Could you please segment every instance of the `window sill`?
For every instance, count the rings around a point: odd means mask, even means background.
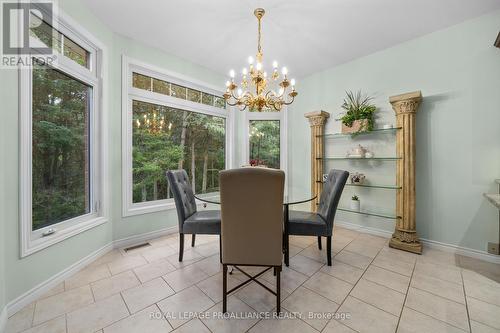
[[[59,229],[57,232],[51,235],[34,239],[29,239],[22,242],[23,246],[21,250],[21,257],[23,258],[42,250],[48,247],[58,243],[91,229],[108,222],[108,219],[105,217],[96,217],[69,227]],[[29,234],[28,237],[32,237]]]
[[[122,217],[128,217],[158,212],[171,210],[175,210],[176,208],[175,204],[174,199],[169,199],[168,201],[164,200],[164,201],[151,202],[147,203],[132,204],[130,207],[126,207],[123,212]],[[203,198],[209,200],[213,199],[217,199],[220,197],[217,195],[211,195]],[[205,204],[205,203],[196,199],[196,204],[199,206]]]

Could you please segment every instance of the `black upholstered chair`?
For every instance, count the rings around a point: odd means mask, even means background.
[[[349,174],[347,171],[333,169],[329,172],[327,181],[324,183],[322,192],[320,196],[320,201],[316,213],[312,212],[290,210],[289,215],[287,229],[287,239],[286,243],[288,247],[288,237],[289,235],[312,236],[318,236],[318,248],[321,249],[321,237],[327,237],[327,258],[328,266],[331,266],[331,242],[335,215],[339,201]],[[288,263],[288,249],[287,247],[286,252],[287,257],[284,261]]]
[[[221,217],[220,210],[211,210],[197,211],[196,200],[187,174],[185,170],[172,170],[167,172],[167,178],[174,197],[178,217],[180,240],[179,261],[182,261],[184,249],[184,234],[192,234],[192,246],[195,246],[195,238],[196,234],[211,234],[220,235],[221,231]]]

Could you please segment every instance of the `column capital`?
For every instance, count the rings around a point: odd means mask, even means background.
[[[314,112],[309,112],[304,114],[305,117],[308,118],[311,127],[314,126],[320,126],[325,124],[327,119],[327,118],[331,117],[329,113],[324,111],[312,111]]]
[[[416,92],[407,93],[389,97],[389,100],[397,116],[399,114],[412,113],[416,113],[422,99],[421,91],[414,91]]]

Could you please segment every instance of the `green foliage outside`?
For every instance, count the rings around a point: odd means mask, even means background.
[[[252,120],[249,125],[250,143],[250,165],[264,165],[271,168],[280,169],[280,120]]]

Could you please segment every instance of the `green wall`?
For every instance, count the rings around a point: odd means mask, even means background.
[[[380,109],[379,123],[395,123],[395,117],[388,101],[389,96],[421,89],[424,98],[417,115],[417,160],[416,164],[417,210],[417,229],[422,238],[484,251],[488,241],[498,242],[498,213],[482,196],[483,192],[498,191],[492,181],[500,175],[500,50],[492,45],[497,35],[500,24],[500,10],[492,13],[407,42],[304,78],[298,82],[299,95],[290,112],[289,163],[292,194],[298,194],[310,191],[310,161],[304,158],[310,151],[309,127],[303,113],[322,109],[333,114],[327,125],[326,132],[331,133],[340,131],[340,122],[334,120],[341,110],[340,106],[346,90],[359,90],[376,96],[375,103]],[[326,144],[329,154],[344,155],[346,150],[359,142],[370,147],[392,145],[391,138],[377,138],[376,140],[362,141],[329,140]],[[361,218],[348,213],[338,213],[338,220],[388,231],[393,230],[394,222],[371,218]],[[370,178],[383,179],[388,172],[394,174],[394,167],[389,165],[364,166],[341,162],[327,166],[355,170],[362,169]],[[393,208],[394,194],[384,190],[359,192],[363,204]]]
[[[122,218],[121,171],[122,160],[121,153],[121,62],[123,54],[147,63],[192,77],[211,84],[224,85],[224,78],[205,68],[113,33],[101,22],[78,0],[59,1],[62,10],[101,41],[105,45],[107,66],[105,70],[107,78],[103,86],[107,101],[103,111],[107,113],[109,126],[108,138],[109,144],[109,179],[107,179],[109,191],[110,222],[92,229],[20,260],[18,205],[19,162],[18,119],[18,74],[16,70],[0,70],[0,98],[2,105],[1,133],[2,161],[0,165],[0,172],[2,183],[1,201],[3,205],[0,230],[0,256],[0,312],[4,305],[88,255],[115,240],[176,225],[177,217],[174,210],[125,218]]]

